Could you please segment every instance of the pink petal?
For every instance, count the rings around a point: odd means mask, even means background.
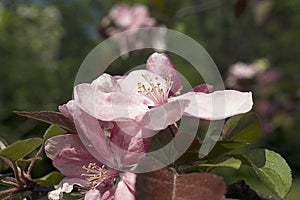
[[[115,200],[133,200],[135,199],[134,195],[135,191],[135,183],[136,175],[128,172],[123,175],[122,180],[118,183],[117,188],[115,194]]]
[[[147,59],[146,69],[161,76],[166,79],[172,78],[171,79],[171,80],[173,83],[171,90],[172,94],[174,94],[178,92],[182,89],[182,83],[178,73],[177,72],[175,68],[175,67],[170,59],[166,54],[162,53],[154,53]]]
[[[85,195],[84,200],[100,200],[101,195],[99,190],[95,189],[92,189],[88,191]]]
[[[72,121],[73,121],[73,114],[74,114],[73,110],[73,106],[74,100],[71,100],[66,103],[68,104],[64,104],[58,107],[59,111],[66,117]]]
[[[134,119],[135,117],[145,113],[149,108],[143,104],[143,100],[133,95],[131,96],[124,94],[116,92],[106,93],[102,91],[100,87],[96,85],[86,84],[81,84],[76,86],[74,90],[74,94],[75,100],[79,107],[92,116],[103,121],[107,121],[118,120],[126,118]]]
[[[45,142],[45,152],[47,156],[48,157],[53,160],[63,149],[70,148],[78,146],[83,146],[82,143],[79,138],[78,135],[74,134],[63,134],[65,135],[61,135],[52,137]]]
[[[189,92],[183,95],[169,99],[173,101],[177,99],[185,99],[190,100],[190,104],[186,108],[184,111],[184,115],[191,116],[198,118],[210,120],[217,120],[224,119],[231,116],[247,112],[251,110],[253,105],[252,96],[252,92],[241,92],[233,90],[226,90],[222,91],[216,91],[209,94],[203,93]]]
[[[45,145],[45,149],[47,156],[53,160],[53,164],[64,176],[76,178],[84,178],[80,175],[87,172],[81,168],[85,165],[87,166],[90,163],[95,163],[100,166],[103,165],[97,161],[87,150],[83,145],[79,139],[78,135],[72,134],[65,134],[63,135],[56,136],[47,140]]]
[[[114,22],[117,26],[123,27],[127,27],[132,23],[134,19],[131,12],[132,12],[131,8],[127,5],[123,4],[117,4],[111,9],[109,15],[110,17]]]
[[[119,165],[119,167],[127,167],[131,165],[136,165],[140,157],[145,155],[149,148],[151,140],[151,138],[143,138],[142,133],[143,135],[143,130],[142,128],[136,129],[132,128],[131,131],[137,131],[136,135],[134,136],[129,135],[127,132],[124,132],[123,128],[119,128],[119,124],[114,126],[112,130],[111,137],[111,142],[110,147],[114,155],[115,160],[117,160]],[[132,121],[131,124],[134,128],[134,124]],[[127,128],[126,131],[129,131]],[[126,124],[127,126],[130,124]],[[132,132],[129,134],[133,134]]]
[[[138,120],[139,125],[149,129],[156,130],[162,130],[166,128],[169,125],[173,124],[181,118],[183,114],[190,102],[188,98],[184,99],[177,99],[173,101],[169,102],[157,107],[155,107],[151,109],[147,112],[145,114],[142,118]]]
[[[154,136],[156,133],[154,130],[148,129],[143,126],[140,126],[137,121],[131,120],[132,121],[127,120],[129,121],[122,121],[116,122],[117,127],[125,134],[133,137],[146,138]]]
[[[133,173],[127,172],[122,176],[122,179],[123,181],[132,192],[135,192],[135,188],[136,178],[137,175]]]
[[[151,22],[151,18],[149,16],[148,8],[146,6],[142,5],[134,5],[131,10],[132,16],[134,19],[133,23],[130,25],[129,29],[139,28],[142,27],[150,25],[154,25],[154,20],[152,20],[152,23],[149,23],[150,20]]]
[[[111,92],[115,91],[119,87],[118,84],[117,79],[116,79],[110,75],[105,73],[103,74],[93,81],[91,84],[99,86],[103,92]]]
[[[114,196],[114,190],[110,189],[112,190],[108,190],[103,193],[101,197],[101,200],[112,200],[112,196]]]
[[[109,149],[107,145],[107,140],[108,140],[105,134],[100,125],[99,121],[85,112],[77,106],[76,107],[76,111],[74,115],[74,120],[80,139],[84,145],[90,153],[92,155],[96,158],[103,163],[108,163],[106,162],[113,164],[114,160]]]
[[[197,86],[190,90],[190,92],[196,92],[209,93],[213,92],[213,86],[208,84],[201,84]]]

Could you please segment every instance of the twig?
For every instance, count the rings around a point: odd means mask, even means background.
[[[246,184],[244,180],[242,180],[235,183],[231,184],[227,186],[227,191],[225,196],[226,198],[230,198],[246,200],[278,200],[280,199],[267,195],[263,194],[252,189]]]
[[[175,135],[175,134],[170,124],[168,127],[168,128],[170,132],[174,139]]]
[[[20,190],[20,188],[12,188],[2,191],[0,191],[0,196],[3,195],[13,194],[19,192]]]
[[[0,154],[0,159],[4,160],[10,167],[13,171],[14,173],[15,178],[18,183],[22,181],[20,181],[19,173],[18,169],[12,161],[4,156],[1,156]]]
[[[43,143],[40,148],[36,154],[34,158],[30,163],[28,167],[26,175],[27,174],[29,176],[30,176],[32,169],[36,161],[43,151],[44,147]]]

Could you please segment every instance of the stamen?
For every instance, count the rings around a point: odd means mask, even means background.
[[[140,82],[137,83],[138,87],[138,93],[142,94],[149,97],[150,98],[157,104],[159,105],[162,104],[166,101],[167,96],[166,92],[167,94],[169,91],[169,87],[167,91],[163,91],[165,90],[161,87],[161,83],[159,82],[154,82],[149,75],[150,74],[142,74],[142,76],[146,81],[149,84],[143,84]],[[168,88],[171,84],[168,83],[168,80],[167,81],[166,79],[167,83]],[[155,77],[155,80],[158,80],[158,77]]]
[[[82,169],[86,171],[87,173],[80,174],[82,175],[80,176],[84,176],[86,181],[90,183],[91,187],[94,188],[96,187],[103,182],[106,178],[107,170],[106,172],[105,165],[103,165],[100,167],[94,163],[89,163],[89,165],[87,166],[83,165],[82,168]]]

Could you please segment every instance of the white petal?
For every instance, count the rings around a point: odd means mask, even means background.
[[[253,105],[252,94],[251,92],[241,92],[233,90],[225,90],[221,91],[217,91],[208,94],[204,93],[196,92],[189,92],[183,95],[169,99],[169,101],[173,101],[177,99],[186,99],[191,101],[184,111],[184,115],[191,116],[198,118],[210,120],[217,120],[224,119],[231,116],[239,114],[245,113],[251,110]]]

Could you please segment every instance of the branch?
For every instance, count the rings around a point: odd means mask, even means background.
[[[37,159],[38,161],[39,156],[43,153],[44,147],[43,143],[40,148],[36,154],[34,158],[31,162],[27,170],[27,173],[25,173],[29,176],[32,176],[30,175],[33,167],[36,161]]]
[[[227,186],[227,191],[225,195],[226,198],[230,198],[248,200],[279,200],[279,199],[274,197],[257,192],[252,189],[246,184],[244,180],[242,180],[235,183],[228,185]]]

